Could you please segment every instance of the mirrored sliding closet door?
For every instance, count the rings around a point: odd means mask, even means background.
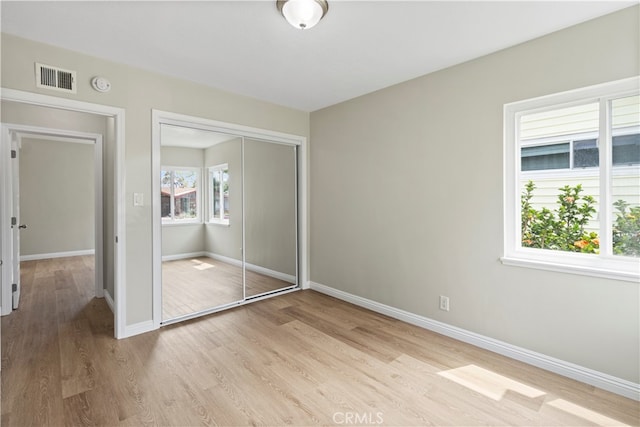
[[[245,175],[244,179],[245,197],[245,296],[249,298],[266,294],[285,288],[296,286],[297,280],[296,162],[296,146],[280,144],[244,138],[244,155]]]
[[[235,306],[298,286],[297,155],[296,146],[279,142],[181,125],[162,123],[160,129],[160,185],[162,261],[161,266],[162,324],[173,323]]]

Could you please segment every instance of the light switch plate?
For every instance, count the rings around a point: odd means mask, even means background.
[[[144,206],[144,197],[143,193],[134,193],[133,196],[133,202],[134,206],[138,207],[139,206]]]

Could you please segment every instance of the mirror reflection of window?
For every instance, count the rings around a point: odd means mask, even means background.
[[[183,169],[163,167],[160,175],[161,185],[161,214],[163,222],[192,221],[199,221],[199,216],[198,194],[199,180],[199,171],[196,169]]]
[[[221,164],[209,168],[210,184],[209,201],[210,199],[210,215],[209,222],[224,224],[228,225],[230,221],[229,206],[229,172],[228,164]]]

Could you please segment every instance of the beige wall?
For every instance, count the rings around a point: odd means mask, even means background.
[[[222,164],[227,164],[229,173],[229,224],[225,225],[212,223],[206,224],[205,250],[211,253],[238,260],[242,260],[242,240],[243,202],[242,192],[243,188],[242,177],[242,138],[237,138],[214,145],[205,150],[204,164],[206,168]]]
[[[162,225],[162,257],[166,256],[179,255],[203,252],[205,248],[205,234],[204,225],[199,222],[194,224],[168,225]]]
[[[25,256],[89,250],[95,249],[95,225],[94,144],[88,144],[24,138],[22,142],[19,156],[20,166],[21,222],[29,227],[21,232],[21,255]]]
[[[156,109],[304,136],[308,136],[310,114],[257,100],[232,94],[186,81],[172,78],[70,51],[8,35],[2,33],[2,87],[9,88],[124,108],[126,114],[125,177],[126,255],[126,324],[131,325],[152,320],[152,211],[149,202],[141,207],[132,207],[133,193],[143,193],[145,202],[151,200],[151,110]],[[78,91],[76,96],[35,88],[34,62],[41,62],[77,71]],[[110,93],[98,93],[91,88],[90,79],[97,74],[106,77],[113,83]]]
[[[639,7],[635,7],[481,58],[312,113],[310,154],[311,186],[311,223],[310,228],[311,280],[332,287],[637,383],[640,379],[639,285],[635,283],[506,266],[498,261],[503,251],[503,104],[640,74]],[[438,309],[438,295],[450,296],[451,309],[448,313]]]
[[[296,200],[295,187],[296,173],[295,166],[296,160],[295,147],[246,139],[244,144],[245,190],[245,242],[247,263],[292,276],[296,276]]]

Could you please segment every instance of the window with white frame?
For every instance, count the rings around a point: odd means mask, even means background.
[[[638,259],[640,255],[640,112],[639,79],[635,78],[505,105],[505,244],[503,263],[636,281],[640,275]]]
[[[161,179],[161,216],[163,223],[175,223],[196,222],[200,222],[200,204],[199,200],[200,176],[200,168],[169,167],[163,166],[161,169],[160,181]]]
[[[228,225],[230,223],[229,204],[229,175],[228,164],[221,164],[209,168],[209,222]]]

